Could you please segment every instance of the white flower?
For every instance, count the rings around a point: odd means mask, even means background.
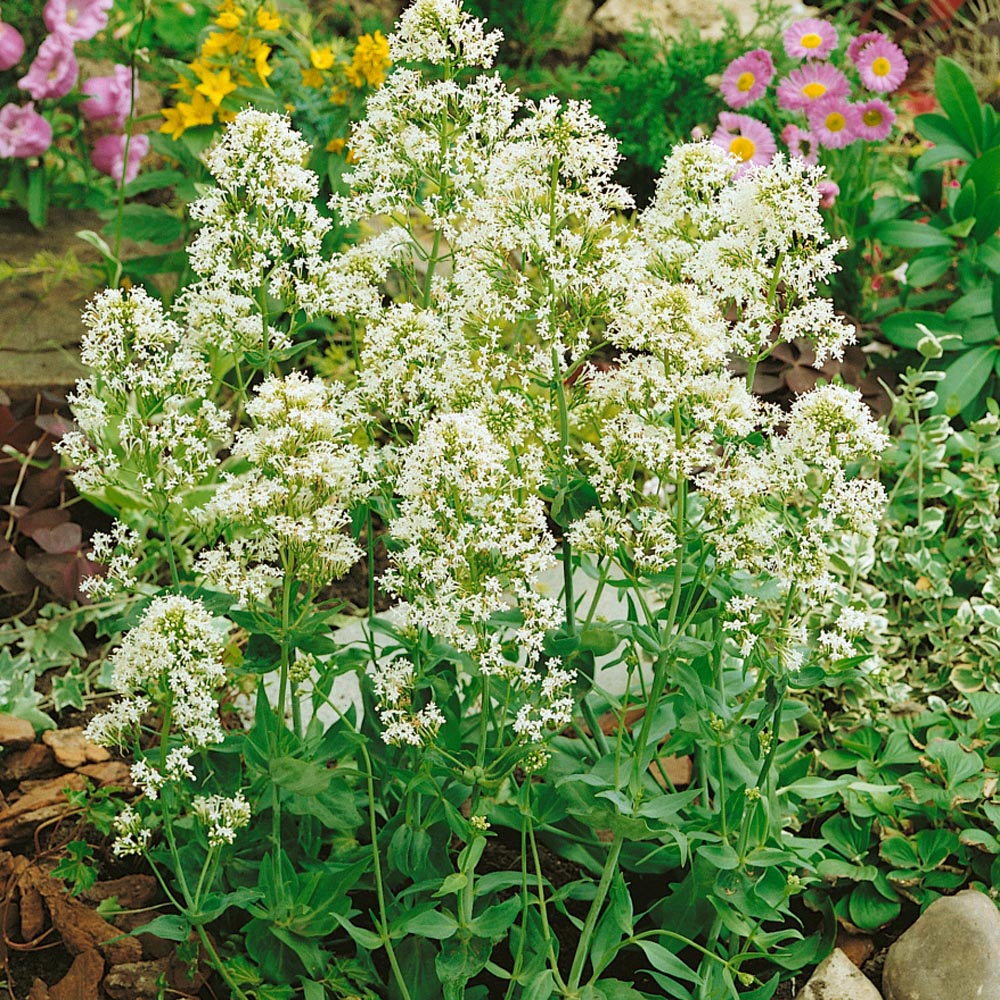
[[[192,803],[192,811],[201,824],[206,828],[206,833],[210,847],[220,847],[234,842],[238,830],[249,825],[252,815],[250,806],[241,791],[231,798],[216,794],[209,796],[195,796]]]

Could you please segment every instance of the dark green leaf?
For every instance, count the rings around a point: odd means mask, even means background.
[[[455,934],[458,928],[458,924],[456,920],[451,914],[431,909],[407,916],[393,928],[393,937],[408,934],[438,940],[444,940]]]
[[[150,934],[161,939],[178,942],[188,941],[193,929],[190,923],[182,916],[175,914],[169,914],[159,916],[147,923],[133,929],[132,934]]]
[[[945,56],[938,56],[935,66],[935,92],[939,103],[961,144],[977,153],[982,149],[983,123],[980,103],[974,85],[965,70],[955,61]]]
[[[954,414],[960,411],[973,401],[990,376],[999,352],[996,346],[990,344],[974,347],[964,353],[947,367],[945,377],[939,384],[937,390],[939,400],[932,412]]]
[[[329,788],[333,773],[321,764],[292,757],[285,756],[273,759],[270,763],[270,775],[273,782],[283,788],[296,794],[306,796],[315,796]]]
[[[889,923],[899,915],[901,908],[900,900],[887,900],[870,882],[856,886],[850,895],[848,906],[851,921],[863,930],[873,930]]]
[[[903,248],[918,249],[933,247],[952,247],[955,241],[942,231],[927,224],[902,220],[894,220],[877,225],[873,229],[873,235],[885,243]]]

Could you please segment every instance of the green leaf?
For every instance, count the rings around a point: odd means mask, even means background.
[[[914,124],[920,136],[934,143],[934,149],[941,148],[955,151],[952,155],[947,156],[946,159],[970,159],[971,148],[967,148],[962,142],[957,130],[949,118],[939,113],[925,113],[917,116],[914,120]]]
[[[979,754],[965,749],[957,742],[938,738],[931,740],[927,748],[927,755],[941,765],[949,788],[953,788],[970,778],[980,775],[985,764]]]
[[[906,281],[907,285],[918,288],[932,284],[949,271],[953,259],[949,254],[933,253],[921,253],[907,264]]]
[[[315,796],[326,790],[329,786],[333,776],[332,772],[320,764],[288,756],[274,758],[270,763],[269,770],[272,781],[281,787],[298,795]]]
[[[715,867],[722,870],[731,870],[737,868],[739,864],[739,857],[734,847],[727,843],[717,843],[713,844],[702,844],[696,850],[699,855]]]
[[[894,220],[879,224],[873,228],[873,235],[885,243],[902,248],[917,249],[932,247],[954,247],[954,240],[940,230],[927,224],[902,220]]]
[[[26,207],[31,224],[37,229],[44,229],[47,219],[49,196],[46,173],[43,166],[37,166],[29,170],[28,190]]]
[[[938,401],[932,412],[954,414],[959,412],[974,400],[989,378],[1000,351],[993,343],[971,348],[949,365],[937,389]]]
[[[918,327],[918,323],[928,328],[934,335],[939,337],[957,333],[956,324],[946,321],[941,313],[932,312],[928,310],[915,310],[896,313],[885,318],[882,323],[882,332],[888,341],[897,346],[916,350],[919,341],[926,335]],[[943,346],[948,350],[950,345],[957,342],[945,341]]]
[[[597,656],[604,656],[610,654],[624,639],[609,628],[597,626],[589,626],[581,630],[580,637],[580,648],[589,650]]]
[[[523,994],[524,1000],[549,1000],[554,991],[555,981],[552,973],[550,969],[546,969],[541,974],[533,977],[529,986],[524,990]]]
[[[914,172],[919,173],[933,168],[943,163],[955,160],[968,161],[972,156],[971,152],[963,147],[950,140],[939,142],[920,156],[913,165]],[[925,137],[934,141],[929,134],[923,133]],[[931,116],[945,120],[942,116]],[[918,121],[925,116],[919,116]]]
[[[898,868],[917,868],[919,860],[915,846],[906,836],[894,835],[885,838],[879,846],[879,855],[884,860]]]
[[[393,928],[393,936],[408,934],[436,940],[445,940],[455,934],[458,929],[458,923],[452,915],[438,910],[430,909],[407,916]]]
[[[1000,194],[993,193],[985,196],[980,195],[980,203],[977,207],[976,214],[976,224],[973,230],[973,237],[978,243],[983,243],[997,232],[1000,227]]]
[[[188,940],[193,930],[192,926],[187,919],[177,914],[159,915],[151,921],[135,928],[130,932],[132,935],[149,934],[164,940],[179,942],[184,942]]]
[[[662,945],[650,940],[640,940],[635,943],[641,948],[650,964],[657,970],[673,977],[696,984],[700,984],[700,976],[675,954]]]
[[[367,929],[356,926],[348,918],[341,914],[334,912],[330,914],[359,946],[368,951],[373,952],[379,950],[383,945],[382,938],[377,934]]]
[[[848,911],[852,922],[863,930],[873,930],[889,923],[897,917],[901,910],[901,901],[887,899],[870,883],[859,884],[852,892],[848,902]]]
[[[966,220],[974,215],[977,199],[975,182],[971,179],[967,179],[961,188],[952,206],[951,214],[953,220],[957,222]]]
[[[992,290],[990,285],[984,285],[974,289],[958,298],[947,310],[945,314],[946,320],[950,322],[965,320],[975,316],[990,314],[992,302]]]
[[[166,209],[142,204],[126,204],[122,214],[122,232],[132,240],[138,242],[148,242],[160,245],[168,244],[182,236],[183,228],[182,221]],[[107,211],[102,213],[102,217],[111,219],[101,232],[113,239],[117,224],[117,213]]]
[[[84,688],[82,678],[77,670],[70,668],[66,673],[53,676],[51,694],[55,710],[60,711],[67,707],[72,707],[81,711],[85,708]]]
[[[974,85],[965,70],[955,61],[945,56],[938,56],[935,67],[935,92],[940,106],[949,119],[951,126],[962,145],[977,153],[982,149],[983,121],[980,103]]]
[[[962,177],[964,183],[972,182],[976,185],[980,201],[984,202],[997,192],[1000,185],[1000,148],[995,148],[987,152],[966,167]]]
[[[522,900],[518,895],[501,903],[491,906],[470,922],[470,930],[477,936],[490,939],[497,939],[504,935],[521,910]]]

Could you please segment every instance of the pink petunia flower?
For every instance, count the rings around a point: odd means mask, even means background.
[[[34,100],[62,97],[71,90],[77,80],[78,68],[71,39],[58,34],[51,34],[44,39],[26,75],[18,81],[18,87],[29,92]]]
[[[783,34],[784,49],[789,57],[803,59],[809,58],[826,59],[837,44],[837,32],[834,26],[823,20],[812,18],[808,18],[795,22]]]
[[[771,132],[765,124],[749,116],[722,111],[719,116],[719,125],[713,135],[711,141],[742,161],[735,174],[737,178],[754,164],[765,165],[770,162],[776,151],[776,142]]]
[[[19,31],[9,24],[0,21],[0,71],[10,69],[20,61],[25,51],[25,42]]]
[[[829,97],[813,103],[808,110],[808,117],[811,129],[819,145],[826,148],[843,148],[857,140],[857,124],[859,113],[856,107],[840,97]]]
[[[128,145],[128,166],[124,167],[125,150],[127,135],[113,135],[101,137],[95,141],[91,156],[91,160],[95,168],[120,183],[124,169],[126,183],[130,183],[138,174],[141,161],[149,152],[150,140],[146,134],[134,135]]]
[[[47,28],[54,34],[58,34],[72,41],[81,41],[90,39],[108,24],[108,11],[112,6],[114,0],[47,0],[43,12],[43,19]]]
[[[723,73],[720,89],[726,102],[733,108],[743,108],[757,101],[766,91],[774,75],[774,66],[770,53],[764,49],[755,49],[732,61]]]
[[[92,77],[84,82],[81,88],[82,92],[90,96],[80,104],[80,110],[88,120],[95,121],[105,118],[111,118],[116,129],[123,129],[128,116],[136,89],[136,82],[128,67],[120,64],[115,66],[113,76]]]
[[[888,137],[892,130],[896,115],[892,108],[883,100],[875,98],[856,106],[859,115],[856,129],[859,137],[868,141],[879,141]]]
[[[32,101],[21,107],[9,102],[0,111],[0,157],[26,158],[41,155],[51,146],[53,135],[51,125],[45,118],[34,110]]]
[[[870,31],[857,36],[851,40],[847,47],[846,54],[851,61],[856,64],[861,51],[869,44],[874,41],[885,38],[885,36],[879,32],[875,31]]]
[[[802,129],[794,123],[790,123],[782,129],[781,138],[788,149],[790,155],[800,159],[809,164],[816,164],[818,160],[818,149],[815,137],[811,132]]]
[[[817,190],[820,196],[819,205],[820,208],[831,208],[835,202],[836,198],[840,193],[839,185],[835,181],[825,179],[818,182],[817,186]]]
[[[864,47],[859,54],[856,63],[862,82],[867,89],[880,93],[889,93],[895,90],[903,83],[908,71],[908,63],[901,49],[887,38],[881,37]]]
[[[811,62],[792,70],[777,86],[777,97],[779,106],[786,110],[804,110],[815,101],[829,97],[846,97],[850,89],[850,85],[845,75],[827,62]]]

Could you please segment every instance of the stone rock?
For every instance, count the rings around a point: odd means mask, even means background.
[[[63,814],[71,808],[64,792],[68,788],[79,792],[85,785],[85,778],[74,773],[64,775],[44,781],[24,782],[21,787],[24,793],[15,801],[9,803],[7,807],[0,815],[0,846],[6,846],[32,834],[38,825]]]
[[[796,996],[796,1000],[881,1000],[879,992],[869,979],[863,974],[839,948],[835,948],[833,952],[818,966],[808,981]],[[933,1000],[930,996],[925,1000]]]
[[[7,780],[19,782],[29,778],[36,778],[49,773],[53,763],[53,757],[51,749],[42,743],[33,743],[23,750],[4,754],[0,761],[0,778]]]
[[[166,975],[170,959],[163,958],[155,961],[142,961],[115,966],[104,979],[103,988],[110,1000],[155,1000],[160,994],[160,980]]]
[[[751,29],[755,19],[752,0],[731,0],[718,4],[707,4],[697,0],[608,0],[593,14],[593,23],[599,37],[605,40],[615,40],[630,32],[640,31],[647,22],[652,33],[665,37],[677,37],[684,22],[690,20],[706,38],[719,37],[724,23],[722,12],[723,7],[731,11],[744,31]]]
[[[81,726],[58,730],[48,730],[42,735],[43,742],[52,749],[58,763],[68,769],[75,769],[87,763],[100,763],[110,760],[111,755],[108,750],[93,743],[85,738]]]
[[[99,985],[105,969],[104,961],[96,950],[88,950],[77,955],[64,978],[48,989],[49,1000],[100,1000]]]
[[[594,44],[595,28],[591,19],[596,5],[590,0],[567,0],[556,31],[554,48],[570,57],[584,59],[591,53]]]
[[[28,721],[6,713],[0,713],[0,746],[10,750],[24,750],[34,743],[35,739],[34,727]]]
[[[946,997],[950,1000],[1000,1000],[1000,913],[992,900],[984,894],[973,890],[965,890],[953,896],[936,899],[918,919],[890,948],[884,966],[882,984],[886,1000],[935,1000]]]
[[[83,765],[76,768],[76,772],[90,779],[99,787],[114,786],[120,789],[126,794],[131,794],[135,792],[136,788],[132,780],[129,768],[124,762],[111,760],[103,763],[96,763]]]

